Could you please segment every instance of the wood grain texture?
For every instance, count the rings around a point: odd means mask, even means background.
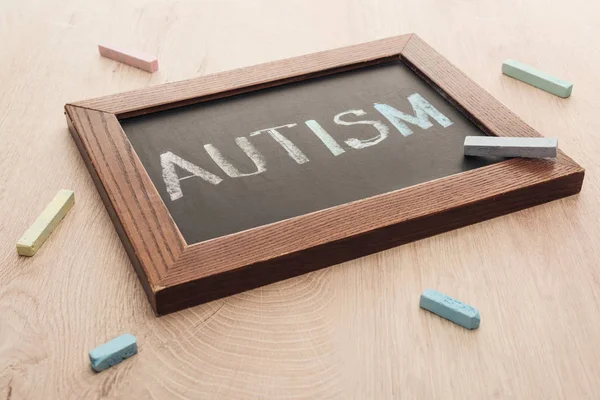
[[[116,228],[130,256],[135,260],[134,265],[139,264],[138,273],[143,282],[148,281],[145,286],[154,291],[160,284],[161,277],[166,274],[168,267],[178,259],[184,247],[184,241],[174,224],[159,195],[143,168],[140,161],[123,132],[115,115],[79,107],[65,106],[71,132],[79,132],[73,136],[78,146],[111,215]]]
[[[176,263],[162,283],[163,288],[156,294],[157,314],[163,314],[284,279],[384,250],[420,239],[570,195],[579,192],[583,179],[583,171],[566,166],[567,173],[559,166],[542,165],[512,166],[491,170],[495,165],[440,179],[436,185],[425,184],[369,199],[269,225],[266,229],[257,228],[220,239],[190,246]],[[482,169],[486,173],[474,174]]]
[[[453,229],[580,192],[584,170],[562,154],[555,160],[527,164],[515,159],[406,188],[186,246],[177,231],[165,205],[156,199],[156,187],[146,193],[147,183],[151,181],[119,124],[116,115],[94,110],[78,105],[67,105],[71,131],[83,154],[101,192],[114,193],[104,197],[108,209],[114,208],[115,224],[157,314],[161,315],[244,291]],[[387,61],[389,54],[388,47],[379,48],[381,43],[403,43],[403,38],[409,37],[407,44],[396,51],[408,48],[411,68],[437,87],[438,91],[491,134],[501,135],[495,126],[504,123],[494,121],[512,113],[415,35],[408,35],[381,41],[308,55],[296,60],[307,69],[303,70],[286,60],[262,65],[228,74],[218,74],[225,83],[211,77],[206,80],[211,86],[226,87],[226,93],[215,95],[220,98],[240,89],[230,84],[245,79],[243,87],[259,89],[281,83],[280,76],[298,76],[323,75],[345,69],[360,68],[365,63],[351,64],[355,55],[368,53],[372,63]],[[139,91],[123,109],[115,109],[117,115],[126,112],[132,107],[144,112],[136,103],[146,104],[146,98],[171,96],[169,84]],[[513,115],[514,126],[505,126],[509,132],[517,132],[525,123]],[[312,65],[321,65],[321,59],[329,60],[325,71],[315,71]],[[152,208],[140,204],[139,198],[154,198]],[[186,82],[192,87],[203,86],[202,78]],[[185,95],[171,99],[175,105],[187,100]],[[275,82],[263,81],[270,74],[274,74]],[[126,154],[131,161],[126,165],[121,154]],[[154,224],[148,224],[148,215],[154,216]],[[169,236],[175,236],[177,241],[166,241]],[[533,137],[540,135],[531,129]],[[258,80],[248,80],[247,75]]]
[[[600,234],[600,122],[597,118],[600,49],[592,45],[600,33],[597,21],[600,6],[594,2],[549,0],[456,2],[388,0],[355,3],[344,1],[168,1],[43,2],[29,0],[0,3],[0,37],[12,38],[0,42],[0,80],[0,168],[1,231],[0,245],[0,399],[285,399],[289,398],[382,399],[597,399],[600,395],[600,348],[597,343],[600,283],[598,238]],[[586,168],[586,181],[581,194],[476,224],[156,319],[86,167],[65,126],[62,105],[75,99],[92,98],[396,35],[413,30],[543,136],[558,138],[561,148]],[[77,204],[33,259],[18,259],[13,244],[57,190],[64,186],[76,191]],[[418,297],[429,286],[479,308],[483,320],[477,332],[468,332],[418,308]],[[500,64],[508,57],[539,66],[573,82],[578,88],[566,101],[500,74]],[[147,49],[160,57],[161,70],[152,75],[99,58],[95,45],[100,40],[129,40],[128,46]],[[140,354],[98,375],[90,370],[87,354],[93,347],[128,331],[138,337]]]
[[[408,65],[420,76],[428,81],[432,86],[437,88],[439,93],[461,110],[486,133],[498,136],[512,136],[535,137],[541,135],[522,120],[513,112],[504,106],[490,94],[479,86],[463,72],[456,68],[439,53],[417,35],[413,35],[407,46],[403,49],[402,60]]]
[[[101,98],[77,102],[73,104],[79,107],[89,108],[117,115],[122,118],[204,101],[226,97],[262,88],[269,87],[362,67],[397,57],[410,38],[410,34],[369,42],[369,46],[362,44],[341,48],[239,69],[183,81],[171,83],[141,90],[118,94]]]

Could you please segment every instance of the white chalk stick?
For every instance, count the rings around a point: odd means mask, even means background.
[[[73,205],[74,203],[74,191],[62,189],[57,194],[35,221],[19,240],[16,245],[18,254],[25,256],[33,256],[42,245]]]
[[[484,136],[466,136],[464,143],[464,154],[470,156],[518,157],[533,158],[557,157],[557,138],[547,138],[537,137],[533,138],[521,137],[506,137]]]
[[[103,44],[99,44],[98,48],[101,56],[135,67],[143,70],[152,73],[158,70],[158,62],[157,58],[151,55],[137,51],[133,51],[110,45]]]

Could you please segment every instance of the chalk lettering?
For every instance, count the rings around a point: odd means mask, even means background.
[[[266,163],[264,157],[252,144],[246,137],[239,137],[235,139],[236,143],[253,162],[257,169],[255,172],[247,173],[242,173],[226,159],[218,149],[214,145],[210,144],[205,145],[204,148],[213,160],[229,177],[236,178],[259,174],[266,171]]]
[[[439,111],[424,98],[420,94],[416,93],[407,98],[410,103],[415,114],[414,116],[406,114],[386,104],[375,103],[374,107],[395,126],[401,134],[406,137],[410,135],[414,132],[407,126],[405,122],[418,126],[423,129],[427,129],[433,126],[429,119],[430,116],[443,127],[447,127],[453,124],[448,118]]]
[[[313,120],[306,120],[305,123],[330,151],[334,156],[337,156],[345,152],[345,151],[335,140],[317,121]]]
[[[387,104],[381,103],[373,103],[374,108],[381,114],[405,137],[413,133],[409,125],[414,125],[426,130],[433,126],[432,119],[444,128],[450,126],[454,123],[444,115],[417,92],[406,98],[412,107],[413,115],[405,113]],[[207,182],[216,185],[222,182],[222,178],[176,155],[169,150],[160,156],[163,178],[168,193],[172,201],[179,199],[183,196],[180,181],[195,177],[201,178]],[[238,146],[254,164],[257,170],[250,172],[242,172],[227,159],[218,148],[211,144],[204,145],[205,150],[212,159],[224,172],[228,177],[237,178],[259,174],[266,171],[266,160],[262,153],[245,137],[236,137],[235,142]],[[367,139],[349,138],[343,142],[354,149],[362,149],[376,145],[387,138],[391,128],[380,120],[363,120],[351,121],[342,118],[348,115],[352,116],[361,117],[367,114],[363,109],[343,111],[333,117],[335,124],[344,126],[361,125],[370,125],[378,131],[378,135]],[[281,146],[296,163],[303,164],[309,161],[308,157],[290,140],[278,131],[284,128],[291,128],[298,125],[295,123],[253,131],[249,136],[255,136],[266,133]],[[334,156],[342,155],[346,150],[315,120],[305,120],[306,125]],[[176,165],[192,175],[179,177],[176,170]]]
[[[389,131],[388,127],[380,121],[363,120],[351,122],[341,120],[340,118],[345,115],[352,114],[358,116],[362,116],[366,115],[366,111],[362,110],[349,110],[336,115],[333,120],[337,124],[347,126],[359,124],[364,124],[371,125],[379,131],[379,135],[369,139],[359,140],[361,139],[352,138],[345,141],[346,144],[356,149],[363,149],[377,144],[387,138]]]
[[[169,151],[168,151],[160,155],[162,174],[166,187],[166,189],[172,201],[176,200],[182,197],[183,195],[180,184],[181,180],[193,177],[199,177],[212,184],[215,185],[219,184],[222,180],[221,178],[199,167]],[[192,174],[179,179],[176,171],[175,166],[177,166]]]
[[[295,160],[298,164],[302,164],[309,161],[308,157],[293,143],[279,132],[278,129],[283,128],[290,128],[295,126],[298,124],[289,124],[275,127],[252,132],[249,136],[255,136],[265,132],[267,133],[285,149],[290,157]]]

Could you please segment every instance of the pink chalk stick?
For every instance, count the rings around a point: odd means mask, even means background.
[[[125,49],[113,46],[103,45],[97,45],[101,56],[141,69],[148,72],[152,73],[158,70],[158,61],[156,57],[141,52],[125,50]]]

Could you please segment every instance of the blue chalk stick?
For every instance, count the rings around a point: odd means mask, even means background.
[[[425,309],[441,317],[451,321],[468,329],[474,329],[478,328],[481,320],[479,311],[473,307],[470,306],[432,289],[427,289],[421,294],[420,301],[420,307]]]
[[[128,334],[124,334],[90,351],[89,356],[92,368],[97,372],[102,371],[136,354],[137,352],[137,345],[136,338],[132,335]]]

